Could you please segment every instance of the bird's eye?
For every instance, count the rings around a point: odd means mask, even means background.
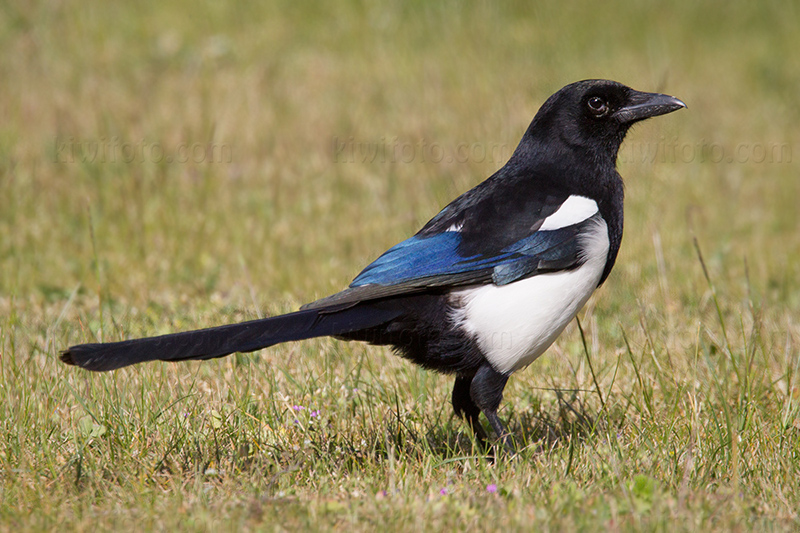
[[[592,114],[599,117],[605,115],[608,110],[608,106],[606,102],[603,98],[597,96],[589,97],[587,104],[589,109]]]

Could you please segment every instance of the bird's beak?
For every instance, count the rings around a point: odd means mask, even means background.
[[[686,104],[679,99],[669,95],[654,93],[649,93],[634,91],[629,98],[629,104],[615,112],[613,115],[621,124],[628,124],[649,118],[673,112],[679,109],[687,107]]]

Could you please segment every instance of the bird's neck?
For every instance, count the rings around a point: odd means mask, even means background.
[[[578,194],[598,200],[603,199],[614,190],[622,185],[615,167],[618,144],[600,150],[582,145],[563,142],[545,142],[527,134],[518,146],[501,173],[509,178],[528,179],[550,183],[543,183],[561,188],[570,193]]]

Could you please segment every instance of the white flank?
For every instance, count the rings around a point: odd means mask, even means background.
[[[567,199],[558,209],[558,210],[544,220],[539,230],[555,230],[582,222],[597,213],[599,209],[595,201],[587,197],[576,195],[571,195]]]
[[[586,302],[596,288],[606,264],[609,247],[607,224],[598,216],[597,223],[578,239],[585,263],[575,270],[538,275],[503,286],[487,285],[466,289],[452,293],[453,303],[456,308],[453,319],[467,334],[475,336],[481,351],[496,371],[509,374],[529,365],[549,347]]]

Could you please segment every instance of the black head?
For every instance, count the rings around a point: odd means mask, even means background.
[[[566,86],[550,97],[541,107],[525,135],[529,141],[545,142],[551,145],[557,139],[571,147],[592,152],[594,156],[615,160],[619,148],[630,126],[639,121],[687,107],[681,100],[664,94],[639,92],[617,82],[606,80],[584,80]]]

